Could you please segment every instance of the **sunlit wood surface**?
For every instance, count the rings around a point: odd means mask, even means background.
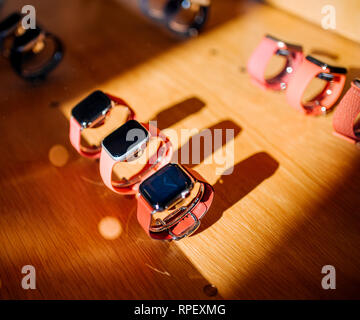
[[[295,0],[266,0],[266,2],[300,16],[320,26],[322,24],[327,27],[329,21],[327,15],[329,14],[329,10],[333,10],[332,12],[336,23],[334,31],[352,40],[359,42],[360,40],[360,34],[358,31],[358,20],[360,9],[360,2],[357,0],[319,0],[315,1],[309,0],[303,0],[299,1]]]
[[[82,0],[50,1],[33,0],[39,23],[62,38],[66,46],[65,60],[44,84],[30,85],[17,77],[4,59],[0,60],[0,141],[2,150],[0,160],[0,298],[15,299],[161,299],[343,298],[360,298],[360,174],[359,149],[332,135],[332,115],[317,118],[305,117],[287,105],[284,93],[266,92],[252,85],[245,68],[247,60],[264,33],[269,33],[285,40],[303,44],[307,53],[313,52],[349,68],[349,80],[360,74],[359,45],[257,1],[214,0],[211,19],[205,31],[200,37],[186,42],[177,40],[138,13],[134,4],[127,1]],[[201,163],[190,165],[214,185],[216,195],[213,205],[196,234],[179,242],[161,242],[149,239],[136,221],[136,202],[132,197],[120,197],[104,187],[100,178],[97,162],[81,158],[72,148],[68,139],[68,119],[72,106],[94,89],[101,89],[125,99],[132,105],[142,122],[157,118],[160,128],[185,129],[234,129],[235,137],[213,153],[218,156],[227,148],[235,148],[235,166],[232,175],[220,175],[232,165],[205,164],[213,155],[204,152]],[[37,290],[21,289],[21,267],[32,264],[37,270]],[[323,290],[321,286],[323,265],[333,265],[337,270],[336,290]],[[1,17],[28,2],[12,0],[6,2]],[[217,287],[217,295],[210,297],[214,290],[207,290],[209,285]]]

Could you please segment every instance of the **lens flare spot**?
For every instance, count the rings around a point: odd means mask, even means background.
[[[120,222],[117,218],[113,217],[103,217],[99,223],[98,228],[100,233],[105,239],[109,240],[113,240],[117,238],[121,235],[122,231],[122,227]]]
[[[69,154],[67,150],[64,146],[60,145],[54,145],[50,150],[48,156],[49,156],[49,160],[51,164],[57,167],[62,167],[67,163],[69,158]]]

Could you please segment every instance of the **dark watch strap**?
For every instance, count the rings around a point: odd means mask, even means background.
[[[50,58],[45,61],[35,70],[28,72],[24,68],[24,64],[26,59],[30,59],[37,54],[30,51],[24,51],[23,49],[26,44],[26,40],[32,41],[32,34],[36,35],[39,31],[38,27],[37,29],[30,29],[26,31],[23,35],[15,39],[13,46],[10,53],[10,63],[13,68],[18,75],[26,80],[32,81],[41,80],[43,79],[59,64],[63,57],[64,51],[63,46],[59,38],[50,33],[46,32],[45,37],[46,41],[52,40],[54,48]]]

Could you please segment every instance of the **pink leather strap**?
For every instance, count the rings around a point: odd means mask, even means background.
[[[352,143],[360,142],[360,136],[356,136],[354,130],[354,123],[357,117],[360,113],[360,87],[355,84],[355,81],[353,81],[350,88],[346,93],[335,110],[333,119],[333,123],[334,133],[340,137]],[[359,83],[360,86],[360,80]]]
[[[77,151],[81,156],[92,159],[97,159],[100,157],[100,153],[101,149],[100,148],[96,149],[94,149],[94,152],[86,152],[82,150],[81,143],[81,127],[74,117],[70,117],[70,131],[69,135],[70,141],[72,145]]]
[[[280,41],[283,46],[279,47],[279,41],[267,38],[268,37],[264,36],[260,43],[256,48],[248,61],[247,68],[248,72],[250,75],[254,84],[259,86],[264,89],[282,90],[281,83],[287,84],[292,73],[284,73],[283,76],[278,79],[278,81],[270,81],[265,78],[265,72],[268,65],[271,59],[276,53],[280,49],[289,50],[290,54],[287,58],[288,58],[289,66],[294,70],[300,65],[304,57],[302,51],[293,51],[287,47],[286,43]]]
[[[307,115],[319,115],[323,114],[335,104],[341,93],[345,84],[346,76],[343,74],[334,74],[335,78],[331,83],[331,94],[326,93],[327,89],[313,100],[317,100],[319,104],[313,108],[308,108],[301,102],[306,89],[312,80],[320,73],[330,73],[329,69],[324,69],[304,58],[302,65],[296,69],[292,77],[288,83],[286,94],[287,100],[290,105],[299,111]]]
[[[137,213],[137,218],[139,223],[145,231],[151,238],[159,240],[172,240],[172,237],[167,230],[159,233],[150,232],[151,214],[153,210],[151,207],[142,196],[138,196]],[[187,168],[186,170],[198,180],[204,184],[205,188],[203,196],[199,203],[194,207],[191,211],[196,217],[199,221],[204,216],[210,207],[213,200],[214,195],[214,191],[211,185],[209,184],[195,171]],[[178,235],[184,232],[194,224],[194,220],[189,212],[181,221],[171,228],[171,232],[176,235]]]
[[[152,126],[148,124],[142,124],[149,132],[151,137],[157,137],[161,139],[162,143],[159,148],[157,152],[149,158],[148,162],[143,169],[130,179],[136,179],[137,177],[141,177],[139,181],[130,186],[125,187],[121,187],[115,186],[112,177],[113,167],[118,161],[114,160],[105,149],[101,150],[100,161],[100,173],[103,181],[106,186],[113,191],[120,194],[125,195],[131,195],[136,194],[137,191],[141,182],[158,170],[170,162],[173,154],[173,148],[169,138],[164,135],[157,127]],[[160,157],[160,161],[154,166],[154,165]]]
[[[124,106],[128,108],[129,110],[129,116],[127,120],[133,120],[137,117],[136,116],[135,112],[126,101],[118,97],[112,95],[108,93],[104,93],[117,105]]]
[[[73,116],[70,119],[70,130],[69,135],[70,141],[72,145],[77,151],[81,156],[91,159],[100,159],[101,148],[100,146],[92,151],[90,150],[84,151],[81,145],[81,133],[82,129],[80,124],[76,120]],[[127,120],[135,119],[135,113],[133,109],[122,99],[111,95],[106,93],[106,94],[116,105],[128,107],[129,111],[129,116]]]

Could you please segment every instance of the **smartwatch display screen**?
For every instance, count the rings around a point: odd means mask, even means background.
[[[149,140],[149,133],[138,121],[134,120],[129,120],[123,125],[117,129],[105,138],[102,143],[103,148],[105,149],[114,160],[120,161],[124,160],[132,155],[141,148],[141,146]]]
[[[78,104],[72,109],[72,115],[82,127],[87,127],[103,115],[110,109],[111,105],[111,101],[109,97],[101,91],[98,90],[92,93]]]
[[[176,164],[168,164],[142,182],[139,188],[140,193],[151,206],[156,210],[162,211],[173,204],[178,199],[182,192],[189,190],[192,187],[193,183],[189,175]]]

